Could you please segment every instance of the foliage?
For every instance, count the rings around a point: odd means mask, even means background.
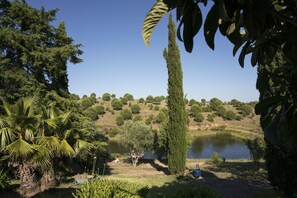
[[[184,100],[183,87],[183,80],[181,62],[179,49],[175,39],[175,25],[172,19],[172,16],[170,15],[168,26],[168,49],[164,49],[163,55],[165,59],[167,64],[168,74],[168,99],[167,101],[169,113],[168,126],[168,166],[171,173],[176,175],[183,174],[185,170],[186,157],[187,143],[187,123],[188,119],[186,113]]]
[[[195,121],[199,123],[203,122],[204,118],[204,116],[199,112],[195,115],[194,120]]]
[[[133,121],[142,121],[142,119],[141,115],[137,115],[133,116]]]
[[[141,98],[137,101],[140,103],[144,103],[144,98]]]
[[[162,101],[163,100],[161,96],[156,96],[155,98],[154,96],[153,103],[156,104],[160,104]]]
[[[121,110],[120,115],[122,116],[124,120],[128,120],[132,119],[132,112],[129,108],[125,108]]]
[[[105,110],[104,106],[100,105],[98,105],[94,107],[96,111],[99,115],[101,115],[105,114]]]
[[[92,120],[94,121],[98,119],[99,119],[98,114],[98,113],[95,108],[91,107],[90,107],[82,113],[84,114],[84,115],[88,117]]]
[[[47,91],[55,90],[59,96],[66,96],[68,93],[68,84],[67,63],[70,62],[75,64],[82,61],[77,57],[83,53],[80,49],[80,44],[73,44],[73,39],[67,36],[66,30],[64,22],[59,23],[58,27],[52,26],[55,24],[57,10],[36,9],[30,6],[24,1],[14,1],[2,0],[0,6],[0,58],[0,95],[6,97],[8,101],[14,103],[20,98],[35,95],[43,99]]]
[[[0,192],[4,192],[10,190],[11,188],[9,179],[6,173],[2,170],[0,172]]]
[[[226,110],[224,106],[220,105],[216,107],[216,111],[217,115],[222,117],[225,118],[226,116],[227,111]]]
[[[121,110],[123,105],[122,104],[120,100],[118,99],[113,99],[111,103],[112,106],[114,110]]]
[[[177,183],[171,185],[169,184],[156,189],[149,189],[148,194],[146,197],[151,198],[218,198],[219,196],[217,192],[203,185],[196,185],[195,183],[191,184],[185,183]],[[157,187],[152,187],[155,188]]]
[[[127,105],[128,103],[128,99],[126,97],[122,97],[121,99],[120,97],[120,100],[123,105]]]
[[[223,161],[223,160],[219,153],[215,152],[214,152],[211,157],[211,161],[215,166],[219,166]]]
[[[145,123],[146,125],[150,125],[154,119],[154,117],[155,116],[151,115],[150,116],[146,118]]]
[[[168,146],[168,120],[164,120],[166,121],[162,122],[159,128],[159,130],[155,130],[154,133],[154,151],[156,154],[158,159],[160,160],[165,156],[167,160]]]
[[[159,105],[155,105],[154,107],[154,111],[159,111]]]
[[[245,117],[246,116],[250,115],[253,111],[253,107],[249,105],[245,104],[243,105],[239,108],[241,111],[241,115]]]
[[[245,142],[245,143],[248,148],[250,152],[250,154],[253,160],[256,164],[260,162],[258,161],[264,157],[265,145],[264,141],[259,138],[256,138],[252,140],[248,139]]]
[[[139,158],[143,156],[145,151],[149,150],[152,148],[153,142],[153,133],[151,129],[146,125],[141,122],[137,122],[129,121],[122,126],[123,134],[122,140],[122,144],[129,149],[130,153],[130,158],[134,167],[137,165]]]
[[[133,114],[139,114],[141,109],[139,105],[138,104],[134,104],[131,106],[131,110]]]
[[[85,184],[72,195],[76,198],[98,197],[103,198],[137,198],[144,197],[147,191],[147,188],[143,186],[133,183],[129,183],[126,181],[113,180],[99,179],[92,179],[87,183]]]
[[[230,120],[235,120],[236,117],[236,113],[234,111],[230,110],[228,110],[227,112],[226,110],[225,119]]]
[[[160,111],[156,117],[155,120],[156,123],[161,123],[167,120],[167,117],[165,113],[161,111]]]
[[[207,117],[207,121],[211,122],[215,122],[214,121],[215,114],[208,114]]]
[[[119,135],[119,129],[115,127],[109,129],[109,134],[108,132],[109,136],[110,137],[115,137],[118,133]]]
[[[199,113],[201,112],[201,107],[197,104],[196,103],[192,105],[190,110],[190,114],[193,118],[194,117],[198,114],[196,113]]]
[[[126,95],[125,93],[123,97],[128,99],[129,101],[133,101],[134,100],[133,95],[132,95],[128,93],[126,93]]]
[[[221,107],[223,103],[222,102],[222,101],[217,98],[212,98],[210,101],[210,106],[212,110],[217,111],[219,107]]]
[[[297,151],[295,150],[290,150],[288,151],[285,147],[281,147],[275,146],[267,142],[265,152],[266,165],[268,172],[268,178],[271,183],[271,185],[279,191],[285,192],[288,198],[289,197],[296,197],[297,195],[297,155],[296,156]]]
[[[191,99],[189,102],[189,106],[191,106],[195,104],[196,102],[196,100],[195,99]]]
[[[109,93],[104,93],[102,96],[102,100],[105,101],[110,101],[111,99],[111,97]]]
[[[213,127],[209,130],[214,131],[224,131],[226,129],[226,125],[221,125],[219,126]]]
[[[150,95],[146,97],[146,102],[148,103],[152,103],[154,98],[152,95]]]
[[[124,120],[122,116],[120,115],[116,117],[116,122],[117,126],[122,126],[124,124]]]

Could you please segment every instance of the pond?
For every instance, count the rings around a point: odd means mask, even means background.
[[[223,157],[227,159],[249,159],[250,157],[249,151],[245,144],[242,140],[235,138],[227,134],[218,134],[216,135],[196,137],[193,141],[190,147],[187,152],[187,159],[206,159],[211,158],[211,155],[215,152],[219,153]],[[121,145],[119,142],[110,140],[108,144],[107,149],[110,153],[118,153],[124,155],[128,154],[129,150]],[[143,158],[149,159],[153,159],[157,157],[153,153],[147,152]]]

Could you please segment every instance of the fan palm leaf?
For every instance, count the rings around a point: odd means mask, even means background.
[[[72,147],[71,147],[67,141],[68,140],[63,139],[60,143],[60,153],[63,155],[68,156],[72,156],[76,153],[75,152]]]
[[[13,161],[18,161],[21,159],[27,159],[31,157],[35,152],[34,146],[28,143],[21,138],[17,140],[6,146],[5,150],[11,155]]]
[[[87,151],[90,151],[91,148],[95,146],[94,145],[90,143],[83,140],[77,139],[76,143],[73,145],[73,147],[76,153],[78,153],[82,150],[80,149],[87,149]]]
[[[12,143],[15,138],[15,134],[13,132],[10,128],[6,128],[6,127],[4,128],[0,128],[0,148],[1,150],[5,148],[8,145]]]
[[[142,32],[142,36],[145,43],[148,48],[150,45],[150,39],[152,35],[152,33],[154,29],[163,16],[169,11],[169,8],[167,4],[162,0],[158,0],[153,6],[147,15],[143,23]]]

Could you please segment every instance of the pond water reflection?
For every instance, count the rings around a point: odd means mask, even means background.
[[[235,138],[227,134],[216,134],[218,135],[205,136],[195,137],[187,153],[187,159],[206,159],[210,158],[213,153],[216,152],[227,159],[249,159],[250,157],[249,151],[245,144],[242,140]],[[122,146],[119,142],[111,140],[108,144],[107,148],[110,153],[118,153],[123,155],[127,155],[129,151],[128,149]],[[147,152],[144,158],[151,159],[156,157],[153,153]]]

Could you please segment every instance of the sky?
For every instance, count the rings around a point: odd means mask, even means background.
[[[62,21],[65,21],[67,34],[74,39],[74,44],[82,44],[84,53],[80,57],[84,62],[77,64],[68,64],[69,91],[81,96],[96,93],[97,98],[106,92],[120,97],[129,92],[136,98],[146,97],[150,95],[156,96],[167,95],[167,66],[162,54],[168,43],[167,31],[168,15],[162,19],[153,32],[150,48],[145,47],[141,33],[143,20],[156,0],[110,0],[106,1],[98,0],[27,0],[27,4],[39,9],[42,5],[47,10],[59,8],[56,18],[55,26]],[[203,98],[207,100],[216,97],[224,101],[235,99],[246,102],[258,100],[259,94],[255,87],[257,75],[257,70],[251,66],[250,59],[246,58],[244,69],[239,66],[237,58],[232,56],[232,45],[218,33],[215,39],[215,51],[211,50],[207,45],[203,36],[203,31],[200,31],[195,38],[193,52],[188,54],[184,48],[183,43],[177,40],[181,53],[184,82],[184,94],[188,94],[186,98],[199,100]],[[208,9],[201,5],[202,12],[206,13]]]

